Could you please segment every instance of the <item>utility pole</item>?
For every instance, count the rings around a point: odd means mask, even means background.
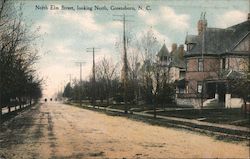
[[[97,52],[99,48],[92,47],[94,48],[87,48],[86,52],[87,51],[88,52],[92,52],[93,54],[93,60],[92,75],[93,73],[92,82],[92,102],[91,100],[93,107],[95,107],[96,101],[96,83],[95,74],[96,76],[95,67],[95,52]]]
[[[86,63],[84,62],[75,62],[80,65],[80,85],[79,94],[79,98],[80,108],[82,105],[82,64]]]
[[[205,12],[201,14],[202,26],[202,51],[201,49],[202,58],[201,56],[202,62],[202,70],[203,74],[201,95],[201,109],[203,109],[203,104],[205,96],[205,77],[204,70],[205,72],[204,67],[204,55],[206,52],[206,33],[207,25],[207,21],[205,17],[206,16],[206,12]]]
[[[248,56],[248,68],[247,79],[249,83],[250,81],[250,53]],[[250,21],[250,13],[248,13],[248,21]],[[248,45],[248,50],[250,50],[250,45]],[[249,5],[249,9],[250,11],[250,7]],[[249,1],[250,3],[250,0]]]
[[[67,74],[69,77],[69,82],[71,86],[71,80],[72,74]]]
[[[121,80],[123,85],[124,91],[124,104],[125,104],[124,108],[125,110],[124,111],[126,115],[128,111],[127,103],[128,104],[127,100],[128,96],[128,67],[127,52],[127,48],[126,44],[127,40],[126,35],[126,22],[130,21],[125,18],[129,16],[124,14],[122,15],[113,15],[115,16],[122,17],[122,19],[113,19],[116,21],[122,21],[123,23],[123,66],[121,72]]]

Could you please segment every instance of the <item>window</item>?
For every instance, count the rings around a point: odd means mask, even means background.
[[[197,82],[197,91],[198,93],[202,93],[202,82]]]
[[[183,88],[179,88],[179,93],[185,93],[185,89]]]
[[[198,61],[198,69],[199,73],[201,70],[202,72],[204,67],[203,64],[203,59],[199,58]]]
[[[185,74],[186,72],[182,70],[180,70],[180,77],[178,78],[183,79],[185,78]]]
[[[228,69],[229,67],[229,58],[223,58],[221,61],[221,69]]]
[[[226,59],[224,57],[222,60],[222,69],[225,69],[226,67],[225,68],[226,64]]]

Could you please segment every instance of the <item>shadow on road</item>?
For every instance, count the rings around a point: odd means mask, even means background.
[[[40,105],[37,105],[9,120],[2,124],[0,135],[0,156],[3,158],[11,158],[11,156],[6,156],[2,150],[7,149],[11,149],[12,146],[20,144],[24,144],[30,142],[32,142],[32,140],[37,140],[43,136],[43,132],[42,130],[43,124],[41,123],[42,119],[42,116],[37,115],[39,114]],[[29,132],[31,128],[35,130],[32,130],[32,133]],[[32,154],[33,157],[36,154]],[[29,138],[30,141],[26,140]]]

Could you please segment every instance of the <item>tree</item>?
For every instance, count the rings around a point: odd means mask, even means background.
[[[22,101],[30,101],[30,104],[32,99],[37,99],[41,97],[41,80],[36,77],[35,70],[33,66],[38,59],[37,51],[34,46],[35,44],[36,34],[30,31],[30,26],[26,25],[23,21],[22,14],[22,4],[19,9],[16,9],[12,1],[6,0],[0,1],[0,39],[1,43],[0,48],[0,89],[1,87],[0,96],[0,119],[2,112],[2,107],[10,106],[12,101],[18,99],[21,106]]]
[[[137,50],[138,51],[140,52],[141,61],[141,65],[140,69],[139,78],[142,90],[141,89],[142,97],[146,103],[151,104],[153,103],[154,94],[153,93],[153,82],[154,75],[156,68],[154,65],[155,62],[156,64],[156,53],[160,50],[158,50],[160,45],[159,44],[158,40],[155,35],[152,28],[150,28],[150,29],[141,33],[136,42]]]
[[[66,86],[63,93],[63,97],[70,98],[68,99],[72,98],[73,94],[73,90],[71,86],[70,81]]]
[[[230,87],[229,89],[232,94],[237,94],[238,97],[242,98],[244,104],[242,108],[244,110],[245,114],[247,113],[246,110],[248,100],[249,102],[250,94],[249,92],[250,88],[250,84],[249,79],[245,78],[240,78],[242,79],[233,79],[229,80]]]
[[[105,92],[107,104],[108,106],[110,102],[110,99],[112,91],[112,81],[119,77],[117,75],[116,70],[117,72],[116,65],[113,64],[111,60],[109,60],[104,57],[97,65],[96,69],[97,81],[99,81],[100,84],[103,84],[104,88],[104,92],[103,93]]]

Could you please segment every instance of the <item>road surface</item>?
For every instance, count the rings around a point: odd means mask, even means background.
[[[214,138],[184,130],[154,126],[144,123],[130,120],[124,117],[110,116],[100,113],[58,103],[48,102],[19,115],[12,120],[6,123],[1,130],[0,135],[0,158],[37,158],[126,158],[204,158],[212,158],[217,157],[222,158],[249,158],[249,147],[242,143],[232,143],[216,140]]]

